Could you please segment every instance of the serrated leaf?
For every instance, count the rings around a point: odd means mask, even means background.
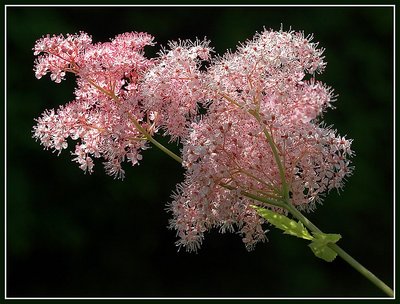
[[[331,243],[335,243],[341,239],[341,235],[339,234],[328,234],[316,232],[312,232],[313,236],[315,237],[315,241],[322,242],[326,244]]]
[[[294,236],[308,240],[313,240],[314,238],[303,225],[300,221],[298,222],[294,221],[283,215],[265,208],[260,207],[252,205],[252,207],[256,210],[259,215],[266,219],[266,220],[277,228],[283,230],[285,234],[289,234]]]
[[[329,234],[319,233],[313,232],[314,240],[308,245],[316,256],[328,262],[331,262],[336,258],[337,254],[335,251],[328,247],[328,244],[333,244],[337,242],[341,237],[341,235],[339,234]]]

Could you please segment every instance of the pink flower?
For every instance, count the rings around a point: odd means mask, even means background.
[[[69,71],[80,58],[87,47],[91,45],[92,40],[90,36],[83,32],[79,32],[81,33],[73,35],[68,34],[66,38],[62,35],[49,37],[51,35],[44,36],[36,42],[34,49],[34,55],[39,55],[35,62],[35,74],[38,79],[50,72],[52,80],[58,83],[64,78],[66,71]]]
[[[41,141],[45,148],[50,148],[60,152],[67,147],[67,138],[79,141],[73,153],[74,159],[82,170],[91,173],[94,165],[93,158],[103,158],[105,168],[108,174],[122,178],[125,174],[120,164],[125,160],[131,161],[132,165],[138,164],[141,157],[140,151],[147,148],[147,141],[134,125],[133,119],[139,121],[144,128],[151,129],[152,120],[139,104],[137,89],[138,84],[146,70],[154,64],[143,56],[143,48],[147,45],[152,45],[153,37],[145,33],[126,33],[115,37],[111,42],[91,44],[91,37],[82,32],[75,35],[44,37],[36,42],[34,55],[39,55],[35,65],[36,76],[40,78],[50,71],[52,80],[60,82],[68,71],[77,75],[76,99],[65,106],[61,106],[58,110],[45,111],[39,119],[33,130],[35,138]]]
[[[152,68],[148,70],[140,87],[140,91],[143,102],[146,109],[157,113],[156,121],[160,123],[161,127],[174,139],[187,135],[189,125],[191,120],[197,115],[199,104],[205,105],[206,99],[206,93],[204,83],[205,73],[200,70],[204,61],[208,61],[211,50],[208,45],[209,41],[179,41],[179,42],[169,42],[169,49],[165,49],[161,52],[156,64]]]
[[[322,59],[322,51],[301,33],[265,31],[243,45],[234,53],[229,53],[216,61],[208,71],[207,81],[212,101],[207,114],[199,121],[192,124],[190,133],[183,142],[183,163],[187,170],[185,180],[179,187],[168,209],[174,214],[170,227],[176,229],[180,239],[176,244],[185,246],[190,251],[198,249],[207,230],[218,226],[223,231],[239,231],[247,248],[252,249],[256,243],[265,239],[261,225],[263,221],[250,206],[254,201],[239,194],[245,191],[273,201],[281,201],[285,199],[283,183],[287,184],[291,203],[301,209],[313,209],[326,192],[334,188],[340,189],[346,177],[351,174],[352,168],[348,159],[353,153],[350,147],[351,141],[336,135],[335,131],[318,122],[318,116],[332,103],[332,90],[314,79],[305,80],[305,75],[323,71],[325,64]],[[266,133],[270,136],[284,170],[284,181]],[[228,185],[240,191],[235,193],[222,185]]]

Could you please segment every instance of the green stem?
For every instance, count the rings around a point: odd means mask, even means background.
[[[372,273],[353,258],[341,248],[336,244],[329,244],[328,246],[333,250],[344,260],[360,273],[369,280],[376,286],[389,296],[394,298],[394,291],[381,280]]]
[[[329,244],[328,246],[339,255],[339,256],[356,270],[390,297],[394,297],[394,293],[393,290],[371,272],[362,265],[348,254],[342,248],[336,244]],[[291,204],[286,203],[285,207],[292,215],[303,223],[307,228],[313,232],[321,233],[321,230],[317,227],[310,221],[299,211]]]
[[[136,128],[152,143],[162,151],[171,157],[178,162],[181,163],[183,162],[182,158],[181,158],[170,150],[164,146],[152,137],[150,133],[149,133],[137,122],[135,118],[132,118],[132,121]]]
[[[284,204],[283,204],[279,201],[271,200],[264,197],[261,197],[246,191],[242,190],[240,192],[241,196],[242,195],[257,201],[261,202],[277,207],[281,208],[285,208]],[[227,184],[221,183],[219,183],[220,186],[229,190],[236,190],[238,189],[234,187]]]
[[[285,207],[292,215],[303,223],[310,231],[315,232],[322,233],[322,231],[309,220],[299,211],[291,204],[289,203],[285,203]]]
[[[276,160],[281,179],[282,185],[282,193],[285,201],[289,201],[289,191],[288,186],[286,180],[285,171],[281,161],[280,160],[279,153],[273,140],[271,136],[264,126],[263,127],[263,131],[272,150],[275,160]]]
[[[274,141],[272,137],[269,133],[265,126],[261,121],[261,119],[259,113],[255,111],[249,111],[250,114],[253,115],[263,128],[263,132],[266,138],[274,156],[276,163],[277,164],[280,176],[282,185],[282,196],[283,194],[284,201],[289,201],[289,190],[288,185],[286,179],[285,170],[280,158],[278,150]]]

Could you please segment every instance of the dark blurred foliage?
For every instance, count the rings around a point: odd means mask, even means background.
[[[159,45],[146,50],[150,57],[170,39],[207,37],[220,54],[266,27],[278,30],[281,26],[312,33],[326,51],[327,71],[319,78],[333,87],[338,95],[337,108],[325,114],[324,120],[354,140],[353,147],[357,154],[354,159],[355,171],[340,195],[333,191],[315,212],[307,216],[324,231],[342,234],[341,246],[389,285],[393,284],[393,21],[393,9],[372,7],[300,8],[275,8],[269,7],[247,8],[141,8],[135,7],[113,8],[68,8],[8,7],[7,15],[7,295],[23,297],[49,296],[82,297],[206,297],[330,297],[385,296],[377,288],[339,258],[330,264],[315,258],[305,242],[270,228],[268,243],[258,245],[254,251],[247,252],[238,235],[209,232],[198,254],[177,250],[175,232],[167,229],[169,215],[164,210],[176,183],[182,180],[183,171],[177,163],[154,148],[145,152],[143,161],[135,168],[125,165],[126,179],[122,181],[106,176],[99,161],[92,176],[84,175],[66,150],[59,156],[44,149],[30,137],[34,121],[45,109],[57,107],[73,99],[74,78],[70,77],[59,85],[51,82],[48,76],[40,80],[35,79],[32,69],[34,57],[31,50],[36,40],[45,34],[72,33],[82,30],[92,34],[94,41],[105,41],[125,31],[145,31],[154,35]],[[172,149],[179,150],[177,144],[171,144]]]

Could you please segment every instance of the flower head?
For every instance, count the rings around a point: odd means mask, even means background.
[[[80,61],[80,56],[84,55],[84,50],[91,45],[92,39],[89,35],[81,31],[79,34],[70,35],[69,33],[66,38],[62,35],[44,36],[40,39],[36,41],[34,48],[34,55],[39,55],[36,60],[34,69],[36,77],[39,79],[43,76],[50,72],[52,80],[58,83],[62,81],[66,73],[74,64],[76,61]]]
[[[152,68],[148,70],[141,85],[140,90],[145,108],[157,113],[157,120],[169,136],[170,134],[173,140],[188,134],[190,121],[197,115],[199,103],[205,105],[206,99],[206,93],[204,85],[204,81],[205,73],[201,71],[202,64],[210,59],[210,54],[211,50],[206,40],[202,41],[198,40],[194,42],[189,41],[169,42],[169,49],[165,49],[161,52],[156,64]]]
[[[185,245],[188,250],[197,249],[204,235],[204,230],[219,226],[223,230],[232,230],[235,226],[243,236],[243,241],[250,250],[256,242],[264,240],[261,220],[249,206],[255,202],[239,193],[251,193],[267,199],[272,202],[288,200],[298,208],[311,210],[322,198],[324,193],[334,188],[340,189],[345,179],[352,171],[348,158],[352,156],[351,141],[337,135],[335,131],[321,124],[317,118],[331,105],[333,94],[330,88],[314,79],[306,80],[306,74],[321,73],[325,66],[321,50],[301,33],[277,31],[264,31],[239,47],[235,53],[229,53],[214,62],[207,75],[207,83],[212,101],[207,114],[200,120],[192,124],[190,133],[183,142],[183,161],[187,170],[185,181],[179,186],[170,208],[174,216],[170,226],[177,229],[179,238],[178,245]],[[231,192],[232,188],[238,191],[235,196]]]
[[[75,91],[75,100],[56,110],[45,111],[37,121],[37,125],[33,128],[34,136],[47,148],[51,148],[59,152],[67,147],[67,138],[78,141],[73,153],[74,159],[82,170],[91,173],[94,165],[93,158],[103,158],[107,173],[116,177],[123,177],[124,171],[121,166],[121,162],[128,159],[134,166],[141,158],[140,150],[145,149],[147,145],[146,140],[133,124],[133,119],[138,121],[145,127],[151,130],[152,118],[140,106],[137,91],[138,84],[146,70],[153,65],[153,61],[144,57],[143,48],[147,45],[152,45],[153,37],[145,33],[126,33],[115,37],[111,42],[91,44],[91,37],[82,32],[75,35],[44,37],[36,42],[34,54],[39,56],[36,62],[35,69],[38,79],[50,71],[51,78],[57,82],[61,81],[67,71],[77,75],[77,87]]]

